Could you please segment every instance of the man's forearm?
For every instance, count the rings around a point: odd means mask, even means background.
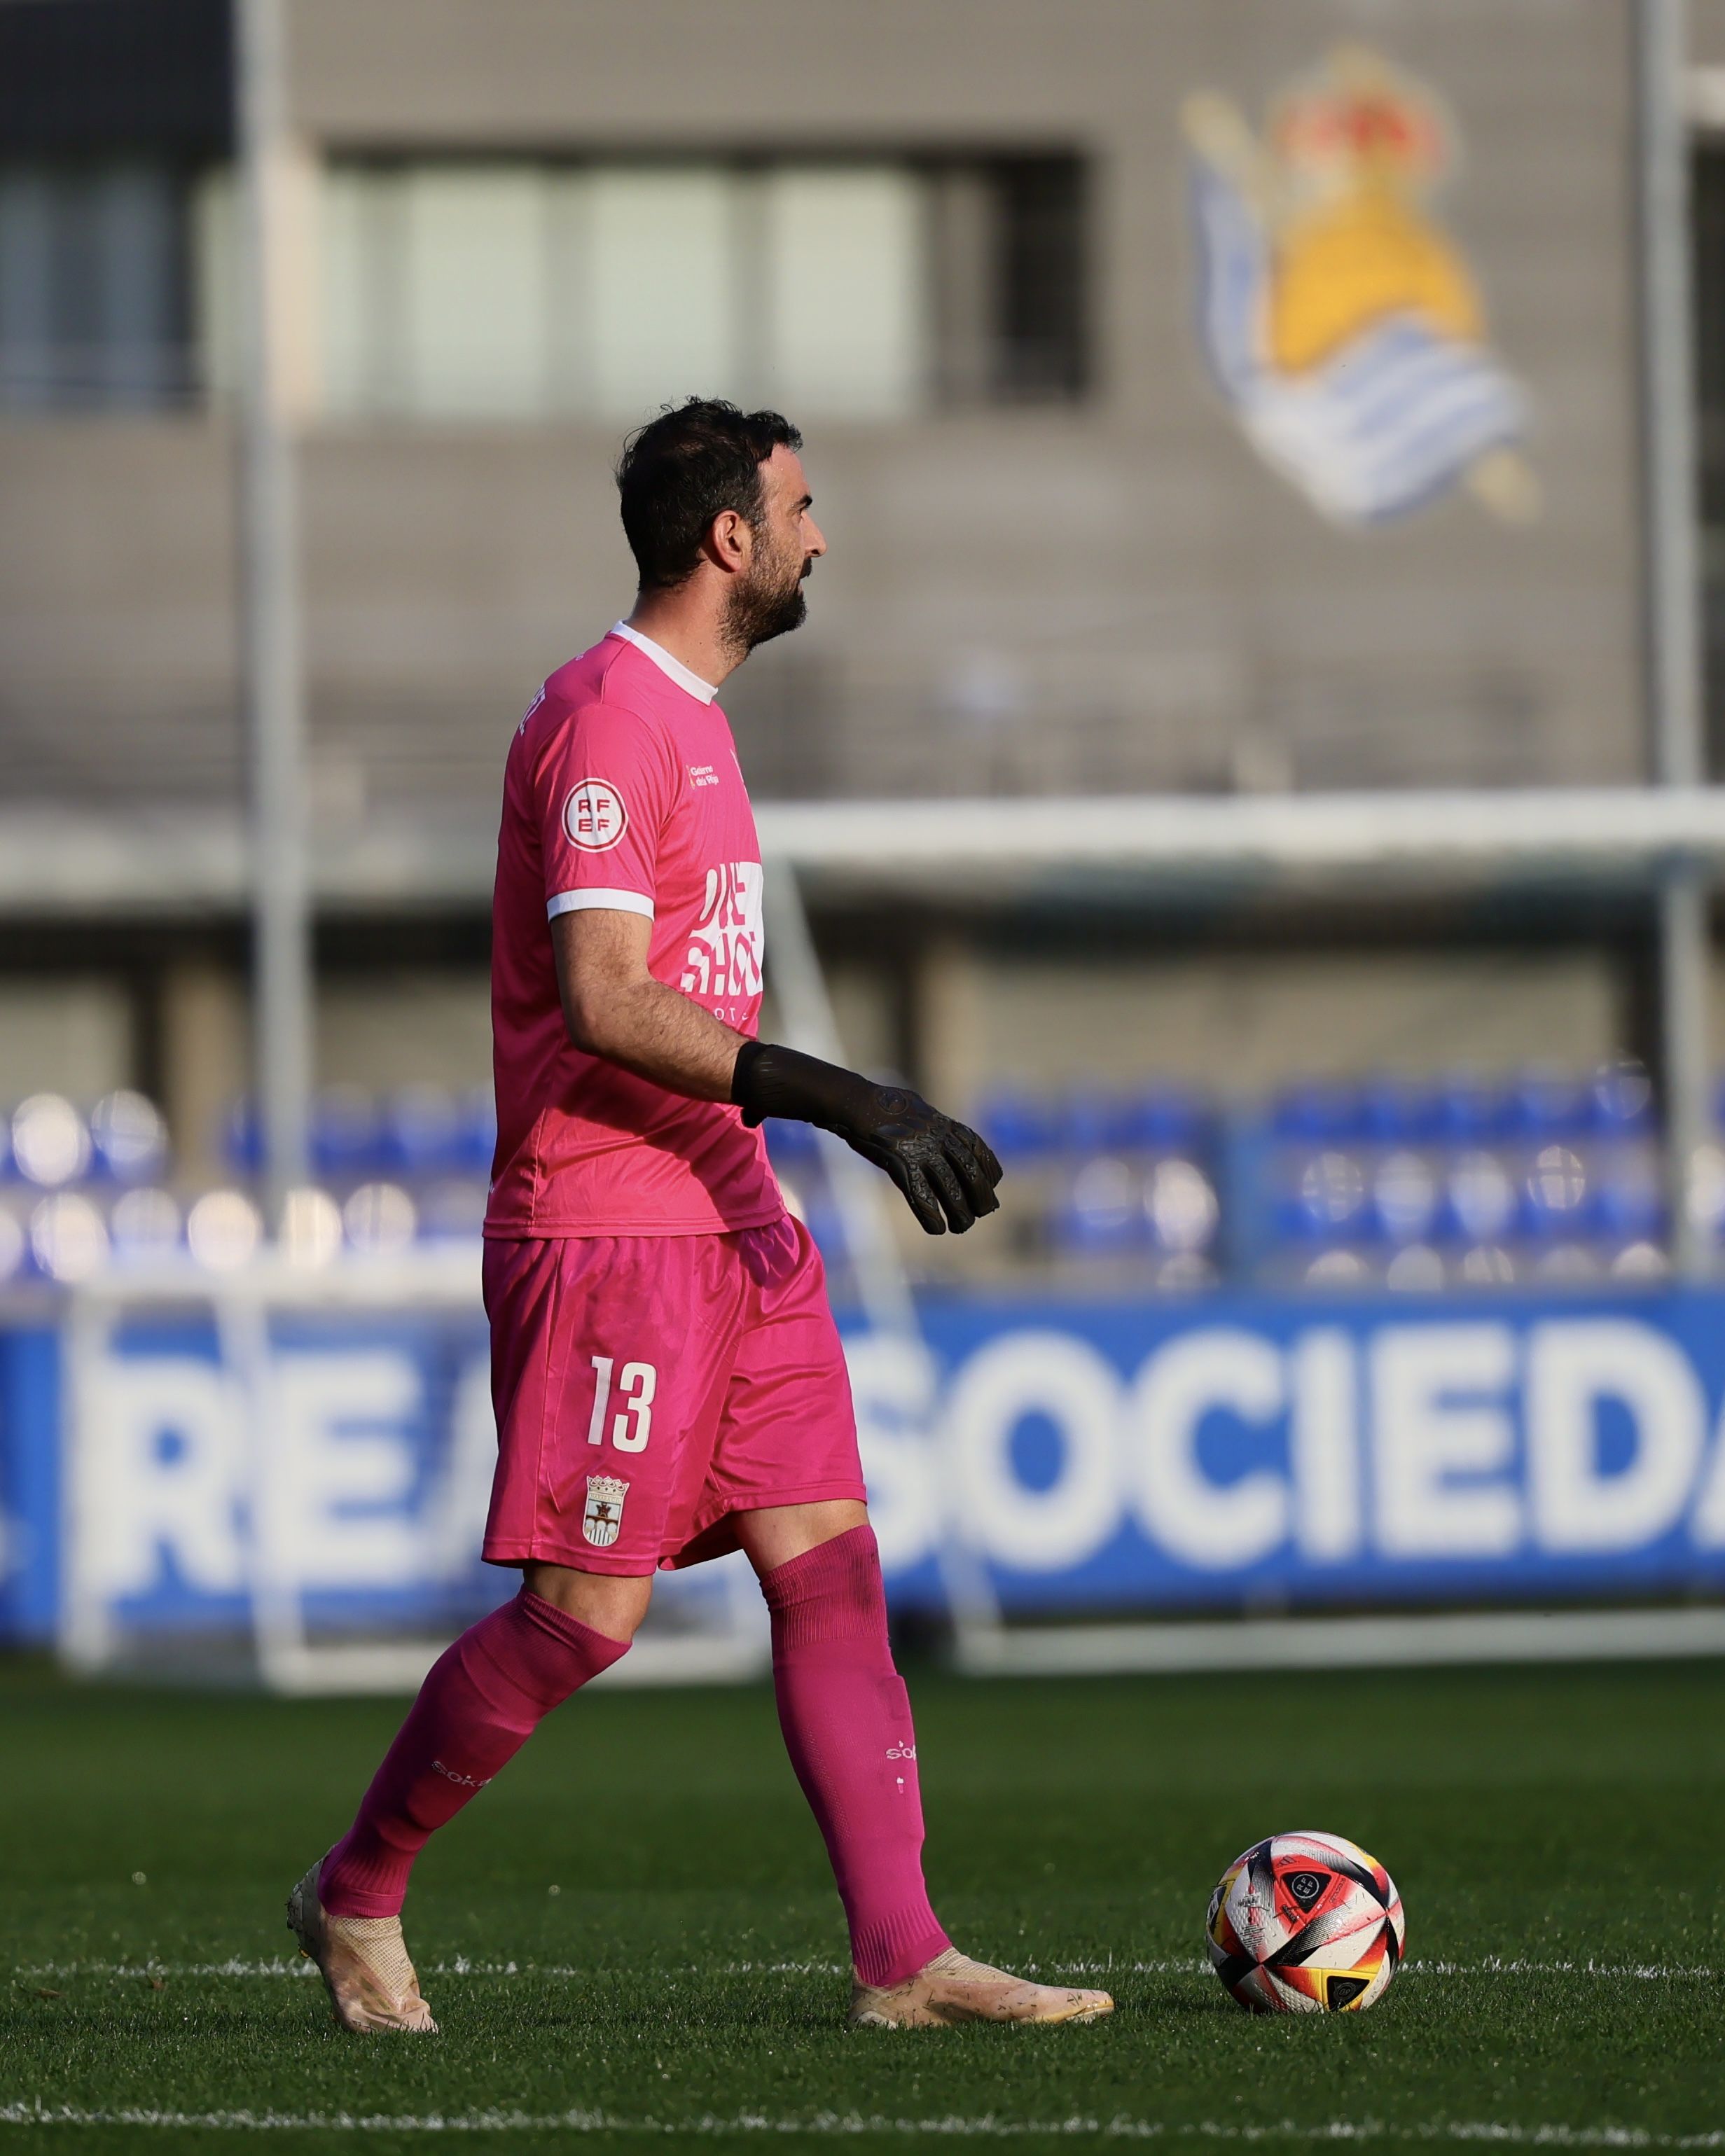
[[[578,1047],[675,1092],[701,1100],[730,1101],[733,1070],[743,1038],[677,990],[650,978],[607,993],[600,1009],[589,1014],[577,1011],[570,1014],[570,1033]]]

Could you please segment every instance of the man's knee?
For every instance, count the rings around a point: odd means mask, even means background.
[[[588,1573],[562,1566],[533,1562],[522,1568],[524,1588],[606,1638],[629,1644],[648,1611],[653,1587],[652,1578]]]
[[[766,1574],[868,1522],[867,1505],[860,1500],[842,1499],[764,1508],[737,1515],[738,1539],[757,1574]]]
[[[760,1584],[771,1615],[775,1669],[788,1656],[803,1650],[840,1650],[847,1660],[861,1660],[889,1673],[892,1669],[883,1578],[875,1535],[865,1520],[762,1574]]]

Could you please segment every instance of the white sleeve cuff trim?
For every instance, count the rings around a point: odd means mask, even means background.
[[[587,910],[614,910],[636,914],[651,921],[655,918],[654,900],[640,892],[622,888],[590,887],[559,892],[548,901],[547,910],[548,920],[568,912]]]

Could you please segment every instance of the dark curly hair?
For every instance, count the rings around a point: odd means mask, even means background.
[[[737,511],[758,531],[764,508],[760,468],[780,445],[800,450],[802,433],[780,413],[765,409],[747,413],[726,400],[691,398],[680,406],[668,408],[629,437],[615,470],[623,523],[644,590],[675,587],[687,580],[698,565],[701,544],[713,518],[726,510]]]

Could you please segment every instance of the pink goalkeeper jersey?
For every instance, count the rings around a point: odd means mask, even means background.
[[[493,913],[492,1004],[498,1137],[485,1232],[490,1236],[669,1235],[722,1232],[775,1222],[785,1210],[759,1132],[745,1127],[736,1106],[687,1099],[578,1050],[569,1040],[559,998],[549,921],[562,912],[594,907],[634,912],[652,921],[649,971],[746,1036],[757,1034],[762,988],[762,865],[753,819],[727,721],[710,687],[647,639],[623,624],[551,676],[518,729],[507,758]]]

